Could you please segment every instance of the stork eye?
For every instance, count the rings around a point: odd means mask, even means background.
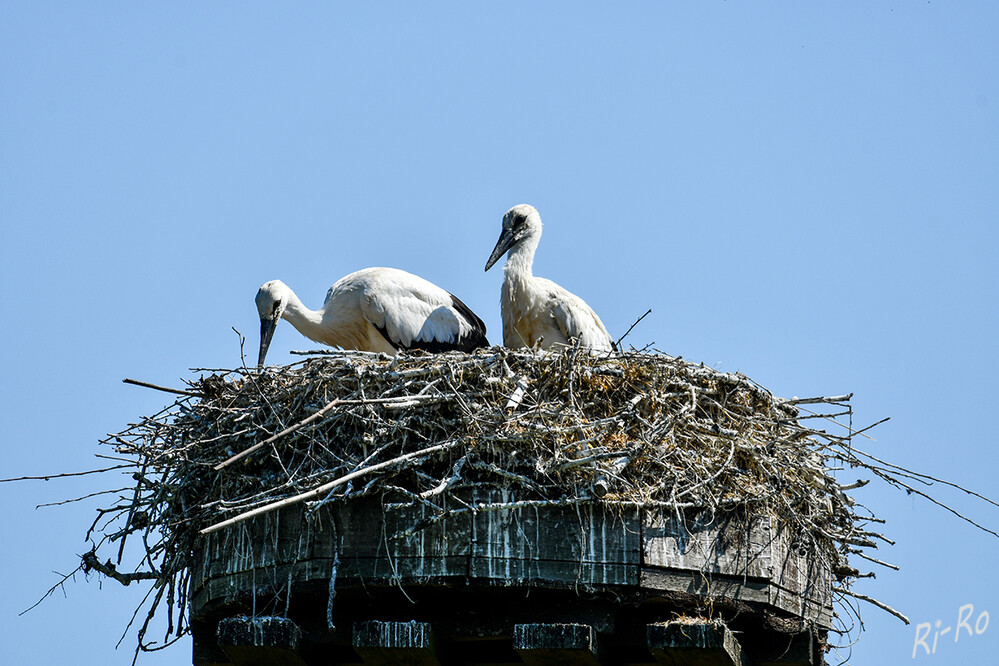
[[[281,305],[281,301],[279,300],[275,301],[272,310],[272,315],[276,316],[280,309]]]

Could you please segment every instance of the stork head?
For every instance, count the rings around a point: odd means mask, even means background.
[[[260,343],[258,359],[258,367],[262,367],[277,323],[283,315],[288,304],[291,291],[281,280],[273,280],[262,285],[258,291],[255,300],[261,322],[260,333]]]
[[[519,204],[508,210],[504,215],[501,234],[485,266],[487,272],[504,254],[520,244],[526,239],[531,238],[537,239],[541,236],[542,225],[539,213],[533,206],[526,204]]]

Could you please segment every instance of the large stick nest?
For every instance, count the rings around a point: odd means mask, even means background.
[[[831,474],[835,461],[863,465],[851,448],[849,397],[781,400],[741,374],[724,373],[662,354],[636,352],[597,357],[571,349],[545,353],[494,348],[471,353],[387,356],[356,352],[337,352],[272,369],[207,370],[172,406],[104,441],[133,467],[134,487],[101,513],[88,535],[96,542],[83,564],[127,583],[141,577],[157,581],[146,625],[162,600],[173,609],[185,608],[190,559],[202,532],[293,502],[318,503],[379,494],[386,502],[423,503],[443,516],[443,497],[459,497],[470,488],[516,490],[517,499],[527,502],[610,502],[683,509],[741,510],[773,516],[813,551],[829,559],[830,570],[846,584],[859,573],[846,558],[876,544],[865,525],[878,519],[863,513]],[[130,573],[121,563],[125,539],[139,536],[143,558]],[[180,610],[169,629],[179,635],[187,629]],[[257,444],[251,453],[232,459]]]

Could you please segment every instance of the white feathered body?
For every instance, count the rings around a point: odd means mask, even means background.
[[[278,281],[265,284],[260,291],[270,290],[287,301],[281,317],[290,322],[300,333],[313,340],[333,347],[394,354],[401,349],[419,348],[434,351],[453,349],[467,350],[487,345],[484,324],[464,303],[447,291],[420,277],[399,269],[376,267],[359,270],[340,279],[329,290],[322,308],[314,310],[305,307],[292,290]]]
[[[613,341],[597,314],[584,300],[550,280],[533,276],[533,259],[542,231],[540,217],[533,207],[522,204],[511,209],[504,218],[512,223],[505,230],[498,247],[503,243],[505,234],[511,234],[518,239],[512,244],[505,266],[500,302],[505,346],[512,348],[533,347],[539,343],[545,349],[557,344],[571,344],[574,338],[582,348],[606,353],[614,349]]]

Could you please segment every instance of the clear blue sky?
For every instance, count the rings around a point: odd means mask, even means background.
[[[258,324],[252,296],[263,281],[280,277],[315,308],[334,279],[359,268],[380,264],[411,270],[453,291],[484,317],[494,343],[501,340],[498,301],[501,271],[482,272],[506,209],[521,201],[538,206],[546,226],[535,269],[586,298],[617,338],[649,307],[654,311],[628,339],[730,371],[740,370],[781,396],[855,393],[856,424],[891,416],[864,445],[892,461],[997,495],[995,432],[999,271],[996,264],[999,195],[999,5],[992,2],[732,2],[692,3],[357,3],[98,3],[0,2],[0,242],[3,477],[90,468],[99,437],[163,406],[167,396],[120,383],[125,376],[175,386],[194,368],[239,365],[238,328],[254,354]],[[851,664],[989,663],[999,649],[999,539],[982,534],[926,502],[874,484],[855,495],[883,518],[897,545],[879,554],[903,567],[856,586],[910,615],[912,627],[868,606]],[[82,579],[22,618],[17,615],[76,563],[95,504],[36,509],[35,505],[109,488],[115,479],[0,485],[0,572],[0,661],[10,663],[128,664],[134,637],[113,648],[143,590]],[[981,635],[940,638],[935,655],[911,658],[917,622],[954,625],[961,605],[996,619]],[[289,349],[310,348],[289,325],[277,332],[268,360],[287,362]],[[932,489],[995,530],[999,511]],[[188,664],[190,641],[142,659],[143,664]]]

